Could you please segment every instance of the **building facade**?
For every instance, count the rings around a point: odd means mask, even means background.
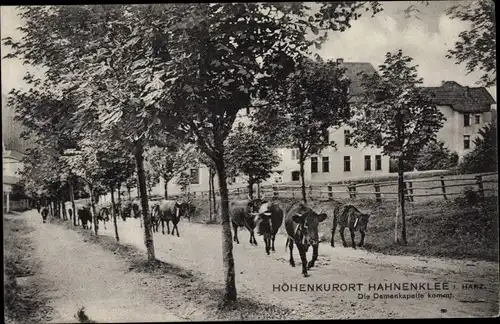
[[[479,88],[465,87],[453,81],[445,81],[438,87],[424,87],[431,99],[445,116],[443,127],[438,131],[437,138],[445,143],[450,150],[458,153],[460,159],[474,148],[474,139],[478,137],[478,131],[492,121],[491,107],[496,103],[485,88]],[[305,180],[309,183],[313,182],[338,181],[385,175],[390,173],[390,158],[382,154],[381,148],[373,147],[360,147],[356,148],[351,145],[349,136],[353,130],[343,125],[338,128],[330,130],[330,140],[336,142],[336,148],[327,148],[317,155],[313,155],[305,161]],[[297,149],[281,148],[276,150],[281,158],[280,165],[274,169],[274,173],[263,185],[278,183],[300,183],[300,169]],[[355,103],[363,93],[359,73],[377,73],[371,63],[348,62],[338,59],[336,63],[346,68],[346,75],[351,79],[350,96],[351,103]],[[187,170],[194,177],[189,191],[209,191],[209,172],[207,168],[200,168]],[[250,122],[249,114],[252,113],[247,109],[242,109],[239,113],[235,124],[240,122],[246,124]],[[230,188],[236,188],[247,187],[244,179],[228,179]],[[168,192],[174,194],[180,194],[181,190],[174,180],[168,184]],[[163,179],[160,184],[153,190],[154,194],[163,194]],[[216,176],[214,188],[218,188],[218,180]]]

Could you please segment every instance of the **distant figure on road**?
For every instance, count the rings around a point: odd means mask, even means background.
[[[46,221],[49,211],[47,207],[43,207],[41,210],[42,220],[43,218],[43,223],[46,223]]]
[[[41,208],[41,204],[40,203],[36,203],[36,208],[39,214],[40,214]]]

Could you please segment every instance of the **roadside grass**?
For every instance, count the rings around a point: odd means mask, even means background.
[[[335,199],[345,204],[352,204],[360,210],[371,215],[369,221],[363,249],[370,251],[393,255],[414,255],[460,259],[498,261],[499,257],[498,240],[498,202],[497,195],[486,197],[484,201],[472,204],[460,203],[464,196],[459,196],[455,199],[409,203],[405,203],[407,236],[408,245],[404,246],[394,243],[394,226],[397,201],[383,201],[378,203],[371,199]],[[308,202],[317,212],[325,211],[329,217],[319,225],[320,241],[330,244],[333,224],[332,201],[315,199]],[[206,221],[202,216],[208,214],[208,202],[196,199],[195,204],[199,210],[194,221],[201,223],[216,223]],[[279,198],[275,200],[280,203],[284,210],[298,198]],[[335,235],[335,246],[342,246],[341,239],[338,226]],[[349,230],[345,228],[345,236],[347,244],[351,246]],[[356,231],[355,242],[359,245],[360,233]],[[284,225],[279,232],[285,234]]]
[[[18,280],[36,275],[40,265],[39,261],[34,259],[33,246],[28,234],[34,230],[23,219],[15,218],[19,216],[10,214],[4,216],[4,299],[5,323],[9,323],[16,324],[46,321],[50,319],[48,314],[51,309],[47,305],[47,300],[42,295],[39,287],[33,281],[28,284],[19,284]]]
[[[145,253],[134,246],[117,242],[113,237],[92,234],[91,230],[85,230],[80,227],[75,227],[69,222],[53,218],[52,222],[76,231],[81,234],[86,242],[97,244],[110,251],[127,262],[129,270],[139,273],[145,273],[149,275],[143,279],[143,283],[153,290],[166,309],[177,316],[186,320],[256,320],[281,319],[300,319],[300,314],[293,310],[278,306],[263,303],[240,295],[235,303],[224,303],[222,298],[224,291],[222,285],[204,280],[203,274],[160,261],[156,260],[152,262],[148,261]]]
[[[474,205],[460,204],[454,200],[444,201],[435,201],[406,205],[406,212],[407,246],[402,246],[394,242],[394,231],[396,202],[376,203],[368,200],[350,201],[343,202],[352,204],[361,211],[371,215],[369,221],[363,249],[370,251],[393,255],[414,255],[445,258],[494,261],[498,263],[498,204],[496,196],[492,196]],[[315,202],[311,205],[319,211],[326,210],[328,217],[320,226],[319,230],[322,234],[323,241],[330,242],[333,223],[333,216],[331,210],[331,202]],[[343,246],[338,227],[335,234],[335,246]],[[349,230],[345,228],[345,236],[347,244],[351,246]],[[356,231],[355,242],[359,245],[360,233]]]

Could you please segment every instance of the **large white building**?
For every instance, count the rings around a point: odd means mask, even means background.
[[[461,158],[474,147],[473,141],[478,135],[478,131],[491,121],[491,107],[496,103],[485,88],[464,87],[453,81],[448,81],[437,87],[426,87],[430,97],[445,116],[446,120],[443,126],[438,132],[437,137],[450,149],[458,153]],[[351,130],[344,126],[330,131],[330,139],[336,142],[337,148],[328,148],[306,160],[305,165],[305,178],[307,182],[348,180],[370,176],[385,175],[389,173],[389,157],[382,155],[380,148],[367,147],[363,148],[355,148],[350,145],[349,136]],[[285,148],[276,150],[281,157],[281,163],[275,170],[274,174],[263,184],[280,183],[300,183],[300,177],[297,150]],[[371,63],[346,62],[339,58],[336,62],[346,68],[346,74],[351,80],[350,96],[352,101],[356,101],[362,90],[359,72],[370,73],[377,73]],[[207,168],[196,168],[188,171],[192,176],[193,181],[190,187],[190,192],[208,191],[209,172]],[[245,187],[247,183],[242,179],[230,179],[230,188]],[[249,110],[243,109],[239,112],[237,121],[248,122]],[[180,194],[180,189],[173,180],[168,185],[168,191],[172,194]],[[164,186],[162,179],[160,183],[154,189],[152,193],[162,195]],[[218,180],[216,176],[215,185],[218,189]]]

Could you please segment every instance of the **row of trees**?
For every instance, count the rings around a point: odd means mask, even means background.
[[[148,189],[158,178],[171,179],[193,157],[210,168],[212,177],[217,173],[221,200],[222,246],[226,300],[236,300],[235,274],[229,213],[227,178],[239,174],[246,175],[249,185],[264,180],[279,160],[269,149],[276,145],[298,148],[304,199],[304,160],[330,145],[327,131],[344,123],[356,128],[356,143],[384,147],[384,153],[398,158],[399,163],[410,158],[433,138],[443,119],[434,106],[429,103],[418,87],[422,82],[416,75],[416,69],[402,52],[388,53],[380,75],[364,75],[365,98],[352,105],[348,93],[350,82],[334,62],[325,62],[317,55],[311,60],[311,47],[320,48],[330,31],[343,31],[365,11],[375,14],[381,10],[379,2],[349,2],[321,3],[319,11],[313,11],[304,3],[272,3],[223,3],[20,7],[24,37],[18,42],[8,38],[3,41],[13,50],[7,57],[21,58],[25,63],[46,68],[45,78],[39,79],[27,74],[26,79],[34,89],[13,92],[10,100],[18,109],[18,117],[29,131],[26,135],[38,138],[37,159],[33,153],[24,176],[37,187],[53,185],[63,194],[62,183],[68,183],[71,190],[76,178],[86,183],[94,212],[97,198],[102,191],[113,191],[124,185],[130,190],[136,180],[143,213],[145,242],[149,260],[155,260],[155,254],[148,210]],[[234,123],[238,112],[244,108],[254,108],[253,126],[239,130]],[[400,175],[400,208],[397,213],[402,216],[402,237],[405,242],[404,205],[401,170]]]

